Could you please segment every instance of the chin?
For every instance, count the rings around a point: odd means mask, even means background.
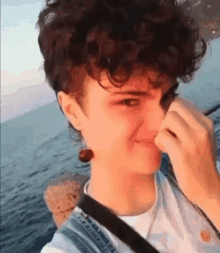
[[[128,166],[132,169],[130,170],[134,171],[134,169],[137,173],[144,174],[150,174],[160,170],[162,159],[162,157],[161,152],[157,154],[155,154],[155,155],[151,153],[144,157],[140,157],[135,159],[133,163],[131,160]],[[131,167],[131,164],[134,164],[134,167]],[[135,170],[134,168],[135,166]]]

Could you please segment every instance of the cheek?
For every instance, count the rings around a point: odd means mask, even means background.
[[[128,145],[128,142],[130,142],[132,137],[137,130],[138,128],[138,122],[136,118],[134,117],[122,115],[121,116],[115,115],[109,115],[108,119],[105,120],[108,122],[105,126],[106,132],[103,134],[108,137],[109,135],[109,139],[108,142],[113,144],[114,146],[113,142],[115,142],[116,145]],[[108,135],[107,133],[108,131]]]
[[[109,106],[105,106],[102,104],[97,105],[91,108],[90,114],[89,131],[90,135],[89,139],[93,139],[94,144],[100,146],[110,146],[127,144],[127,142],[131,140],[132,137],[137,130],[137,129],[140,124],[137,114],[131,114],[121,112],[115,108],[109,108]]]
[[[101,117],[100,116],[99,121],[96,117],[91,123],[90,128],[90,134],[92,138],[100,142],[104,145],[115,145],[113,144],[119,145],[126,144],[127,141],[130,140],[133,134],[136,130],[138,127],[137,122],[134,118],[130,118],[130,120],[128,117],[122,118],[111,117],[111,115],[106,115],[106,114]]]

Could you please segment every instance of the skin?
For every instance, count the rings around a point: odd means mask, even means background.
[[[85,79],[85,84],[86,96],[84,100],[86,111],[86,116],[73,97],[62,92],[58,93],[59,102],[67,118],[75,128],[81,131],[87,146],[93,150],[94,156],[90,163],[91,167],[91,182],[89,186],[89,195],[118,215],[123,216],[137,215],[147,211],[153,207],[156,199],[155,176],[155,172],[160,169],[162,154],[161,150],[154,144],[153,146],[144,146],[136,142],[137,140],[146,139],[154,140],[166,115],[168,109],[173,100],[169,98],[166,107],[161,105],[161,100],[163,96],[177,81],[167,76],[159,77],[157,71],[145,67],[146,73],[144,76],[141,66],[136,64],[130,79],[122,88],[116,88],[109,82],[105,71],[102,72],[100,83],[104,86],[110,87],[110,93],[100,86],[97,81],[87,75]],[[144,97],[128,95],[112,95],[113,92],[131,90],[140,90],[145,91],[150,89],[150,84],[147,77],[151,77],[154,81],[159,80],[164,80],[164,85],[160,89],[150,90],[151,97]],[[135,101],[127,101],[127,104],[116,104],[125,99],[135,99],[139,100],[139,104]],[[134,107],[129,107],[129,103]]]

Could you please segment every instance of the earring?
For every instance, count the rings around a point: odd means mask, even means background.
[[[80,150],[79,153],[79,160],[84,163],[86,163],[90,161],[94,156],[94,155],[91,149],[85,149],[84,147],[84,143],[82,140],[83,146],[83,150]]]

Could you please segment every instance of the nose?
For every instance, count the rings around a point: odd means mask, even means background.
[[[154,139],[158,133],[161,126],[162,122],[164,119],[169,108],[170,107],[167,108],[163,107],[161,103],[157,101],[152,101],[148,103],[147,104],[140,115],[139,121],[140,119],[141,126],[139,130],[139,134],[138,135],[142,137],[147,136],[147,139]]]
[[[151,105],[154,108],[148,112],[147,113],[148,123],[149,127],[149,131],[154,131],[158,132],[163,120],[164,120],[165,117],[168,110],[168,108],[164,108],[160,103],[155,103]]]

